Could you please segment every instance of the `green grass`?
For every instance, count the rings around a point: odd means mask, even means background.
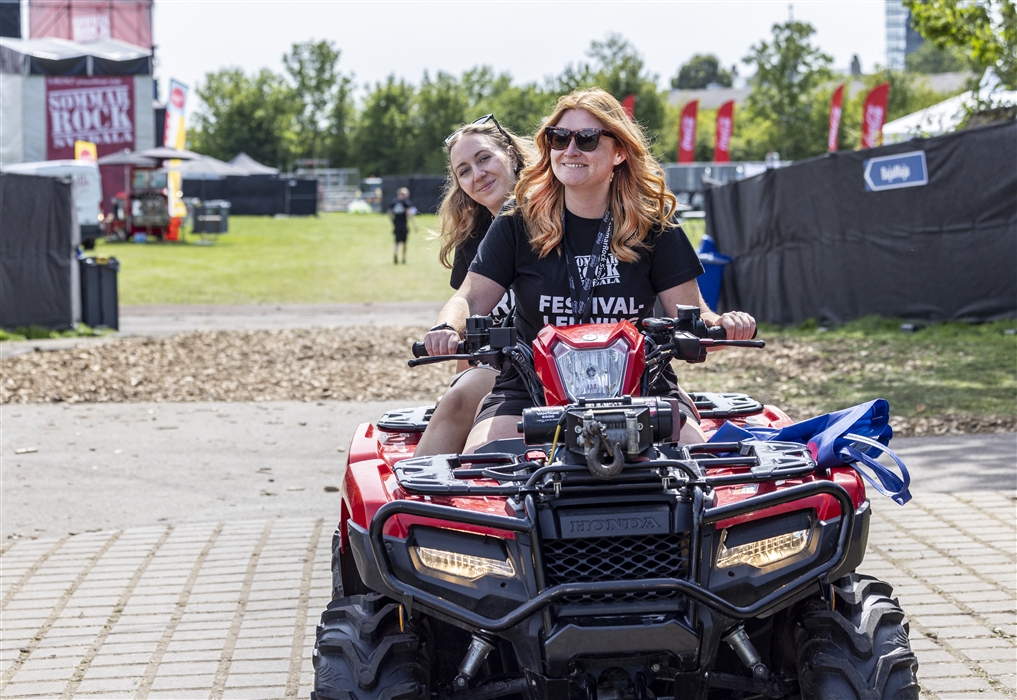
[[[761,336],[769,338],[788,337],[814,341],[819,355],[817,362],[824,368],[821,381],[810,384],[809,391],[826,406],[848,406],[879,396],[889,399],[896,415],[913,417],[938,414],[1017,415],[1017,334],[1017,319],[983,324],[946,323],[934,324],[912,333],[901,332],[901,320],[868,317],[835,329],[821,330],[817,328],[761,329]]]
[[[317,217],[280,219],[239,216],[229,218],[230,233],[220,236],[214,245],[194,245],[200,237],[188,233],[186,243],[144,244],[99,242],[98,253],[115,257],[122,263],[118,281],[120,301],[123,305],[164,304],[342,303],[346,302],[443,300],[449,298],[448,271],[437,262],[438,243],[425,230],[436,226],[435,216],[419,216],[419,233],[410,232],[407,265],[392,264],[393,237],[387,216],[327,213]]]
[[[95,330],[82,323],[79,323],[76,328],[64,331],[58,331],[36,326],[19,327],[11,330],[0,329],[0,341],[12,341],[65,338],[84,337],[92,337],[106,335],[113,333],[110,329]]]
[[[448,271],[438,263],[438,243],[427,230],[436,228],[436,217],[428,215],[418,217],[419,233],[409,233],[408,264],[395,266],[392,262],[393,239],[389,219],[382,215],[350,215],[343,213],[326,213],[316,217],[280,219],[240,216],[229,218],[230,233],[218,237],[215,245],[195,245],[200,237],[189,233],[184,243],[99,243],[98,253],[115,257],[122,263],[118,280],[120,303],[125,305],[170,304],[334,303],[384,301],[439,301],[449,298]],[[690,238],[696,246],[706,228],[702,220],[690,220],[685,224]]]

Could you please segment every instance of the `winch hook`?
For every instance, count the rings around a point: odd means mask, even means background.
[[[588,468],[592,475],[599,479],[605,480],[613,478],[621,472],[624,464],[624,455],[620,443],[612,444],[606,433],[604,424],[596,420],[592,411],[588,411],[583,418],[583,426],[581,434]],[[602,447],[613,460],[610,465],[605,465],[600,458],[600,451]]]

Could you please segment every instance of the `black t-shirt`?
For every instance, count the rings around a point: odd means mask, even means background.
[[[450,286],[457,291],[462,285],[491,222],[491,217],[480,217],[474,230],[471,234],[455,251],[450,277]],[[492,311],[495,323],[501,323],[511,310],[514,305],[514,294],[510,289]]]
[[[573,325],[582,321],[573,314],[566,255],[554,250],[542,259],[532,250],[521,214],[497,216],[481,243],[469,270],[514,290],[516,299],[516,325],[522,340],[529,344],[544,325]],[[652,314],[655,297],[661,292],[694,279],[703,273],[703,267],[689,240],[680,226],[652,229],[638,260],[631,263],[620,262],[609,252],[600,262],[589,302],[592,306],[591,323],[612,323],[626,318],[635,324]],[[565,240],[582,276],[574,275],[577,293],[593,250],[601,219],[583,219],[566,211]]]
[[[388,210],[392,214],[394,227],[396,231],[404,232],[408,230],[407,223],[407,218],[409,210],[413,207],[412,201],[408,199],[402,199],[396,198],[389,206]]]

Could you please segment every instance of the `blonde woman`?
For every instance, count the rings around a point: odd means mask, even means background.
[[[493,114],[488,114],[454,132],[445,142],[448,159],[448,186],[438,212],[441,245],[439,255],[441,263],[451,269],[450,285],[457,290],[461,287],[480,244],[493,221],[513,191],[520,171],[532,156],[532,146],[527,140],[514,135],[500,125]],[[481,401],[493,388],[499,370],[484,365],[473,367],[460,361],[459,372],[453,379],[448,390],[439,402],[415,451],[415,456],[462,452]],[[491,311],[496,318],[503,319],[512,308],[511,296],[506,294]]]
[[[517,327],[521,342],[531,342],[541,327],[630,320],[636,323],[651,314],[657,297],[668,311],[678,304],[700,306],[705,323],[724,326],[730,339],[749,339],[755,331],[754,318],[742,312],[713,313],[703,301],[695,278],[704,271],[682,228],[673,223],[676,201],[665,185],[662,171],[649,152],[645,135],[612,95],[595,88],[564,95],[534,138],[538,153],[535,162],[523,170],[515,189],[515,207],[496,217],[459,289],[442,310],[435,328],[424,337],[429,355],[452,354],[464,331],[467,316],[488,314],[509,287],[515,290]],[[520,436],[515,426],[523,409],[532,404],[515,370],[501,374],[485,399],[464,447],[467,453],[492,440]],[[704,440],[694,407],[669,370],[650,392],[669,397],[688,420],[679,437],[684,443]]]

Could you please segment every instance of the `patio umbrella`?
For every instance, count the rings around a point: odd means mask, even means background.
[[[166,147],[156,147],[137,152],[141,155],[161,160],[194,160],[200,158],[201,155],[190,151],[170,148]]]
[[[109,165],[118,165],[139,167],[146,168],[153,168],[159,166],[159,161],[153,158],[145,156],[137,152],[126,150],[125,151],[104,156],[98,159],[97,164],[102,166]]]

